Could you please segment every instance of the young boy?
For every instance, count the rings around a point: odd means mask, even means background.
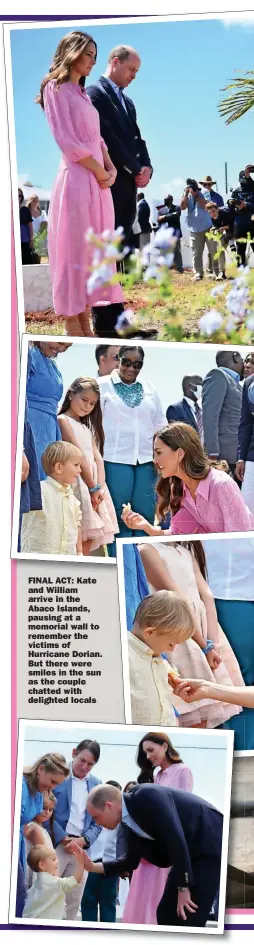
[[[171,700],[169,680],[170,666],[160,654],[173,651],[176,645],[183,642],[191,637],[195,630],[194,618],[187,602],[172,592],[161,590],[144,598],[137,609],[133,629],[128,635],[130,688],[131,692],[132,722],[135,724],[177,726],[177,720]]]
[[[74,495],[71,488],[81,471],[80,462],[82,458],[82,454],[76,446],[60,440],[48,446],[42,456],[42,465],[48,477],[41,482],[42,506],[42,511],[33,511],[23,514],[21,533],[21,551],[26,553],[82,555],[82,546],[80,525],[82,516],[79,502]]]
[[[55,851],[50,849],[46,846],[38,844],[32,847],[27,858],[27,863],[31,870],[37,874],[35,881],[28,891],[22,918],[31,918],[63,919],[65,911],[65,894],[74,888],[81,881],[84,870],[84,850],[80,848],[77,844],[72,843],[72,852],[77,858],[77,866],[73,876],[65,878],[57,877],[58,861]]]

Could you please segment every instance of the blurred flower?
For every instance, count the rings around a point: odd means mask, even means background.
[[[87,281],[87,291],[90,296],[92,293],[101,288],[105,285],[109,284],[112,278],[113,272],[112,267],[104,265],[101,265],[91,274]]]
[[[221,295],[224,291],[225,287],[224,285],[220,285],[218,286],[213,288],[210,293],[211,297],[215,298],[219,295]]]
[[[199,327],[202,333],[210,336],[222,326],[223,320],[221,313],[215,310],[216,309],[211,309],[204,314],[201,318],[199,322]]]
[[[166,226],[162,226],[157,232],[154,238],[153,245],[162,251],[164,250],[166,251],[173,247],[176,242],[176,238],[174,234],[174,229]]]
[[[254,314],[249,314],[246,320],[246,322],[247,328],[252,331],[254,330]]]

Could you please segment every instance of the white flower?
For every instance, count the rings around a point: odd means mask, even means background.
[[[225,325],[225,329],[228,334],[232,331],[236,329],[238,322],[237,318],[236,320],[231,314],[227,320]]]
[[[199,327],[202,333],[210,336],[217,330],[222,326],[223,320],[221,313],[215,310],[216,309],[211,309],[204,314],[201,318],[199,322]]]
[[[163,277],[163,275],[161,271],[154,265],[149,265],[145,272],[143,277],[143,281],[146,282],[150,280],[150,279],[154,279],[157,281],[161,281]]]
[[[88,279],[87,284],[87,289],[89,296],[98,289],[109,283],[112,277],[112,267],[108,266],[102,264],[102,265],[93,272]]]
[[[156,234],[153,242],[153,246],[154,246],[162,251],[166,251],[170,249],[174,245],[176,241],[176,237],[174,236],[174,232],[173,228],[163,227],[158,230]]]
[[[92,242],[92,240],[95,234],[94,235],[94,231],[92,227],[89,227],[85,235],[85,238],[87,242]]]
[[[216,298],[216,297],[224,292],[224,288],[226,288],[222,285],[215,287],[211,290],[210,296],[211,294],[211,297]]]
[[[254,330],[254,314],[250,314],[247,318],[246,321],[246,325],[249,330]]]
[[[124,230],[123,226],[119,226],[113,233],[114,240],[116,238],[122,237],[124,234]]]
[[[107,259],[109,258],[117,260],[119,257],[119,252],[116,246],[112,243],[107,243],[109,244],[105,247],[104,258]]]
[[[127,309],[122,312],[119,316],[116,323],[116,330],[120,330],[123,327],[128,327],[131,323],[132,325],[135,316],[134,315],[133,311]]]
[[[112,239],[114,235],[114,231],[112,232],[111,230],[107,229],[106,229],[102,232],[101,237],[101,239],[104,241],[112,240]]]

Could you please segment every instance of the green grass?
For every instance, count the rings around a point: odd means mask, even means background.
[[[158,292],[156,288],[151,289],[143,283],[138,283],[132,288],[124,288],[125,307],[132,308],[136,316],[135,321],[136,327],[149,328],[153,327],[158,330],[158,339],[177,340],[175,334],[171,334],[168,324],[172,319],[172,309],[174,310],[175,322],[180,318],[185,337],[188,338],[197,336],[199,331],[199,321],[202,315],[211,305],[211,290],[215,283],[210,279],[206,278],[201,282],[192,282],[192,273],[186,271],[183,275],[172,271],[172,292],[170,298],[166,300],[158,297]],[[48,334],[65,335],[65,325],[64,320],[57,318],[52,310],[46,312],[26,314],[26,330],[33,334]]]

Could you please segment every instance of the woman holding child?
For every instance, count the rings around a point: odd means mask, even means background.
[[[168,534],[187,534],[246,531],[254,529],[254,518],[247,506],[236,483],[225,471],[207,457],[201,444],[199,434],[187,424],[180,422],[175,422],[158,431],[154,439],[154,462],[160,476],[157,486],[159,516],[164,518],[169,510],[173,519]],[[140,529],[146,534],[152,536],[162,534],[162,529],[149,523],[142,515],[125,509],[122,516],[124,522],[132,531]]]
[[[39,758],[32,766],[24,769],[22,785],[20,825],[19,850],[19,864],[17,897],[18,911],[15,913],[20,916],[22,913],[26,895],[25,883],[26,865],[26,850],[25,841],[27,826],[43,809],[43,793],[53,789],[57,784],[61,784],[64,779],[69,776],[69,768],[63,756],[57,753],[49,753]]]

